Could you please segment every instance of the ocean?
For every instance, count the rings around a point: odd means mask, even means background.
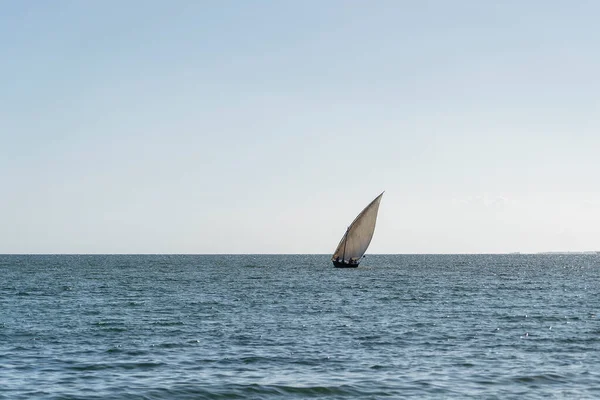
[[[600,399],[600,255],[514,255],[368,255],[358,269],[334,269],[327,255],[0,255],[0,399],[347,399],[351,398],[480,399]]]

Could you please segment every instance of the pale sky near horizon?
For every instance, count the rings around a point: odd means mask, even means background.
[[[353,1],[105,1],[0,2],[0,253],[332,253],[346,227],[367,203],[385,189],[370,253],[478,253],[600,250],[600,77],[600,1],[481,1],[477,0]]]

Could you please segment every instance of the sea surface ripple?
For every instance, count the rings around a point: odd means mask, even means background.
[[[334,269],[326,255],[0,255],[0,399],[130,399],[409,398],[532,398],[600,398],[600,255],[376,255],[368,256],[358,269]]]

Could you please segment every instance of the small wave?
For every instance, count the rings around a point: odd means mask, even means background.
[[[67,368],[70,370],[75,371],[96,371],[112,369],[122,369],[129,370],[142,369],[144,370],[157,368],[166,364],[159,362],[150,362],[146,361],[144,362],[134,362],[112,363],[105,363],[83,364],[75,365]]]
[[[377,370],[381,370],[389,368],[387,367],[386,366],[377,364],[378,365],[374,365],[370,366],[370,369]]]
[[[325,386],[309,386],[305,387],[281,385],[263,385],[253,384],[238,389],[244,394],[265,395],[271,394],[276,395],[293,395],[314,397],[351,395],[355,396],[364,394],[350,386],[341,386],[337,387]]]
[[[152,325],[161,326],[181,326],[186,324],[182,323],[184,322],[178,321],[160,320],[152,323]]]
[[[115,346],[117,347],[112,347],[107,350],[106,352],[109,353],[122,353],[123,351],[123,350],[120,345]]]
[[[180,343],[163,343],[155,345],[153,347],[168,349],[187,347],[188,347],[188,345]]]
[[[361,336],[357,337],[357,340],[362,341],[369,341],[382,339],[380,335],[368,335],[366,336]]]
[[[111,326],[103,326],[102,329],[105,332],[115,332],[119,333],[120,332],[125,332],[129,330],[125,327]]]
[[[516,382],[527,383],[555,384],[562,383],[566,383],[568,380],[564,376],[557,374],[550,373],[546,374],[529,375],[514,377],[512,380]]]
[[[154,399],[169,399],[173,398],[193,396],[193,398],[219,398],[228,399],[237,398],[241,399],[252,398],[288,397],[309,398],[355,397],[373,396],[384,397],[391,395],[382,391],[364,391],[351,385],[331,386],[306,386],[276,385],[265,385],[257,384],[239,385],[229,385],[225,387],[210,387],[186,386],[173,389],[169,389],[153,390],[150,397]]]

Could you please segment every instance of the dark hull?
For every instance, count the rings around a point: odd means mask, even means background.
[[[359,264],[357,263],[346,263],[339,261],[332,260],[334,267],[339,268],[355,268],[359,266]]]

